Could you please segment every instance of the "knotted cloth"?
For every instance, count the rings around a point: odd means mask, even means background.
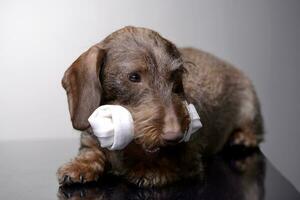
[[[126,147],[134,138],[134,124],[133,119],[130,112],[125,108],[119,105],[104,105],[97,108],[91,115],[88,120],[92,128],[94,134],[100,142],[101,147],[106,148],[110,150],[120,150]],[[189,141],[192,134],[202,127],[199,116],[193,104],[189,104],[185,101],[184,103],[186,107],[189,114],[190,119],[190,123],[188,128],[185,133],[182,141],[187,142]]]

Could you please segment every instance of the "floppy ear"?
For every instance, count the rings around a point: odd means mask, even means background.
[[[65,73],[62,80],[62,84],[67,93],[69,108],[72,124],[74,128],[80,130],[84,130],[89,127],[88,118],[96,108],[100,105],[102,89],[101,84],[99,78],[100,69],[104,59],[105,55],[105,51],[97,46],[93,46],[81,55],[68,69]]]

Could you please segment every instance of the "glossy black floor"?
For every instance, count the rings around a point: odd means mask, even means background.
[[[85,185],[78,185],[59,188],[55,175],[56,170],[58,166],[67,161],[75,155],[78,147],[78,141],[70,140],[65,141],[61,140],[56,141],[24,141],[0,143],[0,199],[20,199],[24,200],[29,199],[67,199],[112,200],[132,199],[136,200],[153,199],[176,199],[239,200],[252,200],[264,199],[269,200],[283,199],[287,200],[300,199],[300,195],[292,185],[283,177],[279,171],[275,169],[265,156],[258,150],[235,155],[231,153],[223,154],[204,161],[205,169],[203,175],[191,180],[186,180],[161,188],[152,188],[144,189],[136,187],[117,177],[107,176],[97,183]]]

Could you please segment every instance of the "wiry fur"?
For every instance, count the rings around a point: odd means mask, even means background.
[[[126,27],[111,34],[101,42],[95,45],[77,59],[67,71],[63,79],[63,85],[67,92],[71,117],[74,128],[82,130],[81,147],[78,156],[73,160],[59,168],[57,173],[60,184],[68,184],[80,182],[95,181],[105,172],[110,172],[124,176],[129,181],[141,186],[160,186],[180,179],[197,175],[202,170],[201,161],[201,156],[216,153],[222,149],[229,141],[234,144],[249,146],[256,146],[262,140],[263,126],[258,100],[252,85],[248,78],[241,72],[227,63],[205,52],[190,48],[177,49],[175,45],[162,37],[156,32],[144,28]],[[124,106],[131,112],[134,122],[135,139],[123,151],[110,151],[101,148],[97,138],[93,135],[86,118],[98,107],[105,104],[116,104]],[[184,105],[184,100],[194,104],[201,118],[203,126],[188,143],[171,144],[162,136],[171,133],[165,130],[173,130],[183,134],[188,127],[190,120]],[[128,76],[132,71],[140,74],[141,82],[133,83],[128,80]]]

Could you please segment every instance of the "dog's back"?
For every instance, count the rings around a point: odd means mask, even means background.
[[[193,48],[181,48],[180,50],[188,73],[183,77],[183,82],[185,93],[187,100],[193,103],[200,114],[204,126],[199,130],[198,139],[199,144],[202,148],[203,152],[211,154],[217,152],[222,149],[226,142],[236,145],[256,146],[263,138],[263,125],[259,102],[256,93],[252,84],[248,77],[242,72],[230,64],[222,60],[211,54],[201,50]],[[245,130],[246,134],[241,136]]]

